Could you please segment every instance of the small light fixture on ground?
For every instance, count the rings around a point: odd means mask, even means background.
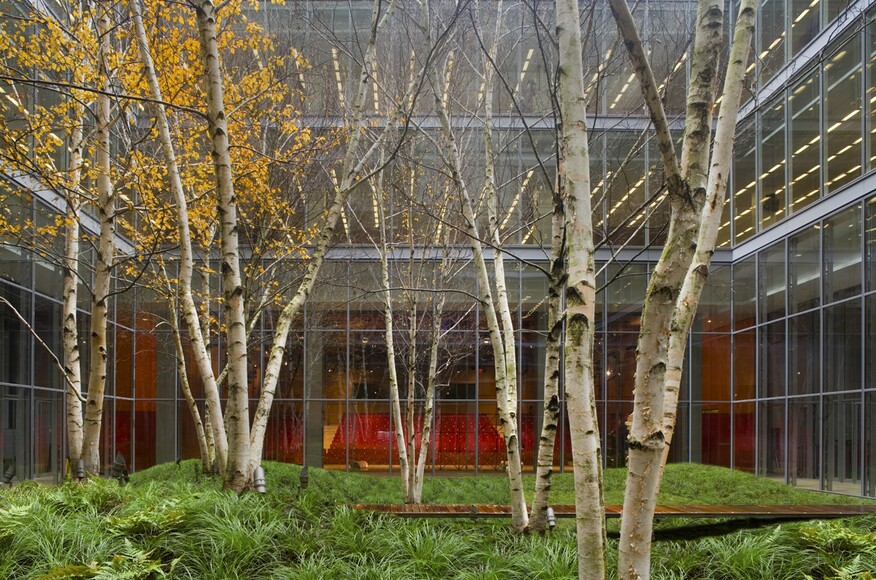
[[[3,482],[10,487],[12,487],[12,481],[16,474],[16,469],[15,464],[13,459],[13,463],[10,466],[5,472],[3,478]]]
[[[309,477],[308,466],[306,465],[302,467],[299,473],[299,490],[304,490],[308,488],[309,482]]]
[[[78,481],[83,482],[87,476],[85,466],[84,459],[78,459],[76,465],[76,469],[75,476]]]
[[[117,453],[113,461],[111,468],[111,477],[117,480],[120,486],[124,486],[130,479],[125,458],[121,453]]]
[[[256,491],[263,494],[266,493],[266,485],[265,472],[262,466],[259,466],[254,469],[253,476],[253,484]]]
[[[549,529],[552,530],[556,527],[556,516],[554,511],[552,507],[547,507],[547,521]]]

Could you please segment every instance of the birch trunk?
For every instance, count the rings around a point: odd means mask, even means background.
[[[523,488],[516,420],[516,363],[513,352],[507,353],[507,344],[500,325],[497,309],[501,308],[501,301],[494,301],[490,280],[480,234],[474,213],[472,197],[462,173],[462,160],[440,89],[441,85],[436,71],[434,67],[429,71],[436,112],[439,118],[447,150],[445,156],[453,180],[462,198],[462,213],[465,232],[469,240],[478,281],[481,304],[484,310],[490,341],[494,356],[497,405],[506,446],[506,454],[512,509],[512,528],[517,531],[525,531],[528,527],[528,516]],[[504,277],[499,261],[502,252],[496,251],[498,268],[495,273],[496,279]],[[510,310],[507,317],[501,314],[504,323],[510,322]],[[511,378],[507,374],[509,368],[515,370]],[[509,335],[513,346],[513,330]],[[507,308],[507,295],[504,302]]]
[[[68,387],[66,391],[66,420],[68,453],[71,467],[75,468],[78,460],[82,458],[84,434],[83,423],[81,362],[77,318],[78,293],[79,241],[80,234],[79,221],[79,213],[81,206],[79,199],[83,152],[83,128],[82,123],[84,107],[77,105],[74,109],[74,117],[77,121],[71,135],[70,161],[69,165],[70,179],[65,227],[65,241],[62,315],[63,319],[63,335],[64,371],[67,377]]]
[[[428,456],[431,442],[431,433],[434,410],[435,393],[437,378],[439,350],[441,331],[441,322],[445,297],[442,293],[438,298],[438,303],[433,311],[432,325],[430,336],[430,346],[429,363],[423,414],[422,431],[420,441],[420,449],[415,471],[411,485],[411,495],[412,503],[421,503],[426,461]]]
[[[530,517],[530,527],[533,531],[544,532],[547,527],[547,509],[549,505],[556,436],[559,426],[560,405],[559,400],[560,357],[562,346],[562,322],[560,314],[561,303],[560,296],[564,279],[565,241],[565,210],[560,192],[556,191],[554,198],[554,208],[552,218],[552,237],[547,304],[547,332],[545,348],[544,391],[543,397],[544,405],[542,426],[538,448],[535,491]]]
[[[702,220],[695,256],[687,271],[673,318],[669,349],[663,423],[666,442],[660,475],[661,480],[674,430],[683,365],[687,340],[709,269],[711,258],[714,252],[726,195],[727,182],[730,170],[737,121],[748,56],[754,26],[755,0],[742,0],[737,20],[727,69],[725,74],[724,89],[715,135]]]
[[[111,281],[111,271],[114,258],[115,218],[115,200],[111,178],[110,149],[111,104],[109,95],[112,89],[109,76],[108,63],[110,48],[110,27],[109,6],[101,4],[97,28],[99,39],[99,51],[98,56],[103,92],[96,97],[96,176],[97,198],[96,212],[100,228],[97,246],[90,330],[90,363],[83,446],[83,454],[87,471],[100,474],[101,466],[100,445],[104,398],[107,370],[107,339],[108,299]]]
[[[406,503],[418,503],[413,496],[413,488],[416,472],[416,456],[415,409],[414,398],[416,387],[416,369],[417,347],[416,343],[417,327],[417,301],[415,297],[410,308],[412,315],[410,319],[409,338],[410,343],[408,357],[408,385],[406,415],[406,443],[407,447],[406,462],[407,470],[403,476],[407,481]]]
[[[193,267],[193,255],[187,203],[171,136],[169,123],[164,107],[160,104],[163,100],[141,15],[139,0],[130,0],[130,9],[133,17],[141,62],[144,66],[157,125],[171,192],[177,208],[178,232],[180,242],[179,277],[179,299],[184,321],[188,330],[195,363],[204,387],[205,402],[212,416],[222,416],[218,386],[193,295],[192,285]],[[228,448],[228,443],[223,422],[210,421],[209,426],[220,473],[224,474]],[[197,408],[189,404],[197,428],[201,423]],[[204,458],[209,457],[209,453],[205,453]],[[182,379],[187,383],[186,376]],[[181,364],[186,364],[183,358]]]
[[[374,189],[380,225],[380,240],[378,248],[381,271],[382,295],[384,306],[384,327],[390,390],[391,409],[396,444],[398,449],[400,473],[402,482],[403,499],[405,503],[412,503],[410,491],[410,472],[408,460],[408,452],[403,421],[404,417],[401,410],[394,338],[394,323],[388,259],[387,255],[388,245],[386,235],[383,192],[381,184],[377,184]],[[415,373],[412,367],[409,371],[410,377]]]
[[[566,232],[568,243],[568,277],[565,290],[566,304],[565,389],[571,436],[575,485],[578,558],[578,575],[583,580],[599,580],[606,576],[605,531],[601,448],[595,401],[593,357],[595,301],[596,292],[590,190],[589,159],[578,2],[574,0],[556,0],[556,21],[559,61],[559,100],[562,125],[562,150],[564,155],[560,172],[566,197]]]
[[[223,284],[228,368],[227,382],[228,398],[224,419],[229,443],[224,480],[226,486],[240,494],[250,483],[252,479],[247,366],[247,335],[244,302],[245,298],[240,269],[237,208],[229,147],[230,139],[225,113],[223,81],[217,39],[217,8],[211,0],[199,0],[195,6],[206,87],[207,113],[212,157],[215,176],[220,227],[220,247]]]
[[[371,152],[375,150],[392,125],[389,121],[380,139],[370,147],[368,152],[360,157],[359,149],[367,124],[363,119],[369,82],[373,77],[374,58],[378,33],[391,16],[395,4],[394,0],[381,14],[383,0],[375,0],[373,4],[369,39],[363,59],[363,65],[352,110],[352,126],[342,166],[341,180],[336,190],[324,224],[317,238],[316,246],[310,257],[305,275],[295,294],[282,310],[276,322],[272,346],[267,360],[260,398],[255,414],[250,435],[251,461],[250,471],[261,462],[266,431],[288,337],[294,317],[300,312],[310,293],[334,235],[349,194]]]
[[[628,473],[619,546],[619,578],[647,578],[649,574],[652,525],[666,447],[664,399],[669,385],[680,382],[680,360],[675,370],[669,368],[673,337],[679,330],[674,322],[685,277],[703,233],[700,227],[707,189],[708,156],[723,16],[723,4],[701,1],[698,6],[680,174],[676,181],[675,159],[655,81],[625,1],[611,0],[612,9],[628,49],[646,102],[656,127],[668,177],[672,207],[670,230],[667,243],[650,281],[643,310],[637,354],[637,366],[634,390],[634,410],[629,438]],[[721,207],[716,210],[720,220]],[[738,95],[735,107],[738,112]]]

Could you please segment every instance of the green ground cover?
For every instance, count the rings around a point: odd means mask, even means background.
[[[311,469],[309,489],[298,492],[298,466],[266,463],[269,493],[263,496],[252,493],[239,497],[221,490],[220,482],[201,473],[197,461],[157,466],[132,476],[131,484],[123,489],[110,480],[50,487],[28,482],[0,491],[0,578],[450,578],[574,578],[577,570],[573,521],[563,519],[549,537],[513,535],[502,520],[410,520],[347,510],[343,503],[398,503],[401,498],[398,479]],[[658,523],[653,562],[654,578],[714,579],[873,578],[876,571],[876,515],[832,521],[771,524],[752,529],[747,522],[665,520]],[[695,465],[671,465],[667,471],[660,503],[854,503],[862,500],[807,491],[720,468]],[[428,478],[423,500],[433,503],[507,503],[507,481],[503,476],[484,475],[476,477]],[[606,503],[621,503],[624,472],[618,469],[606,472]],[[572,503],[572,475],[555,475],[554,504]],[[618,529],[611,523],[610,538]]]

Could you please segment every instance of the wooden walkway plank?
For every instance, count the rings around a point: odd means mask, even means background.
[[[876,503],[865,505],[657,505],[655,512],[655,518],[739,518],[762,517],[801,518],[802,519],[844,517],[876,513]],[[483,504],[353,504],[352,509],[394,514],[403,517],[468,518],[482,518],[509,517],[511,513],[511,505]],[[575,518],[575,505],[557,505],[552,507],[557,518]],[[622,505],[605,505],[605,515],[609,518],[617,518],[622,516]]]

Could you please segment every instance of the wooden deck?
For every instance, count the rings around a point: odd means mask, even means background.
[[[876,504],[871,505],[657,505],[655,513],[655,518],[764,518],[813,519],[847,517],[876,513]],[[353,509],[393,514],[402,517],[425,518],[484,518],[511,517],[511,505],[477,504],[356,504],[351,506]],[[575,507],[571,505],[554,505],[553,510],[557,518],[570,518],[575,516]],[[620,518],[622,510],[622,505],[605,505],[606,518]]]

